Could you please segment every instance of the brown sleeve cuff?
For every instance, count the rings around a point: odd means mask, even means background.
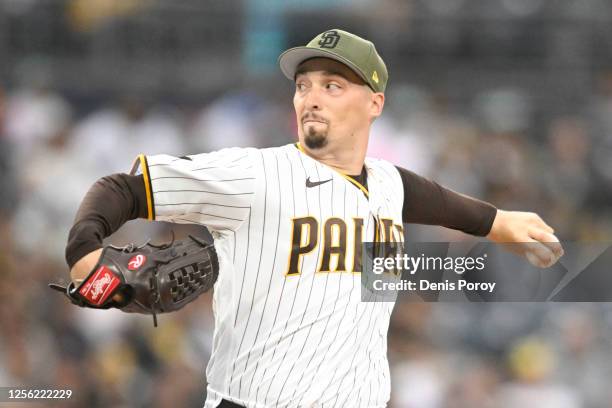
[[[475,236],[486,236],[490,231],[497,212],[496,207],[491,204],[453,191],[401,167],[397,167],[402,179],[404,192],[403,215],[403,222],[420,224],[437,225],[461,231]]]
[[[95,223],[87,222],[81,222],[74,225],[70,232],[68,242],[66,249],[65,255],[67,263],[70,269],[83,257],[93,251],[102,247],[103,237],[98,234],[99,229]]]
[[[90,252],[103,246],[103,239],[115,232],[127,221],[137,218],[146,218],[150,215],[147,203],[147,194],[143,175],[133,176],[125,174],[114,174],[100,179],[91,187],[82,201],[76,216],[74,224],[70,231],[65,253],[66,260],[70,268],[80,259]]]

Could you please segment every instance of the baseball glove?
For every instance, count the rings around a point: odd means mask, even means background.
[[[130,244],[124,247],[118,247],[110,245],[105,247],[97,264],[85,279],[78,286],[73,282],[66,286],[54,283],[49,284],[50,288],[63,292],[73,304],[82,307],[101,309],[118,308],[123,311],[153,315],[154,325],[157,326],[157,314],[175,311],[194,300],[213,286],[217,279],[219,267],[216,253],[214,247],[192,236],[185,239],[158,246],[148,243],[141,246]]]

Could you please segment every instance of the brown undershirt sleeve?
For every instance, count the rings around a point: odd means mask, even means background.
[[[404,191],[403,216],[403,223],[414,223],[432,225],[437,225],[461,231],[475,236],[485,236],[489,233],[496,215],[497,209],[491,204],[453,191],[403,168],[396,166],[401,176]]]
[[[148,214],[147,199],[143,175],[134,176],[125,174],[114,174],[100,179],[89,189],[81,204],[76,215],[74,224],[70,231],[65,254],[66,260],[70,268],[81,258],[92,251],[102,247],[103,239],[115,232],[127,221],[137,218],[147,218]]]

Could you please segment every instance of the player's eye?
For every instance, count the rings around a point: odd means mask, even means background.
[[[300,82],[301,83],[296,83],[296,88],[298,91],[302,91],[306,89],[306,85],[305,84]]]
[[[326,85],[326,88],[330,90],[336,90],[341,89],[340,85],[336,83],[332,82]]]

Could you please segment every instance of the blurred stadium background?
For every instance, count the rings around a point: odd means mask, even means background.
[[[536,211],[554,227],[561,240],[610,241],[612,229],[612,3],[605,0],[312,0],[305,2],[294,0],[0,0],[0,386],[50,385],[74,389],[75,397],[65,407],[199,407],[205,399],[205,366],[209,357],[213,327],[209,295],[174,315],[162,317],[158,330],[147,317],[78,310],[45,288],[48,281],[68,276],[63,256],[67,233],[80,200],[95,179],[113,172],[128,171],[137,153],[188,154],[232,146],[269,146],[287,143],[296,138],[291,101],[292,85],[278,70],[275,59],[283,48],[303,44],[324,29],[343,28],[373,40],[388,65],[390,76],[385,114],[376,122],[369,151],[464,193],[483,198],[502,208]],[[388,342],[393,383],[391,407],[422,408],[559,407],[612,407],[612,307],[607,304],[449,304],[415,303],[397,305]],[[171,225],[133,221],[111,239],[119,243],[148,236],[167,240]],[[411,240],[459,240],[467,238],[436,227],[409,227]]]

